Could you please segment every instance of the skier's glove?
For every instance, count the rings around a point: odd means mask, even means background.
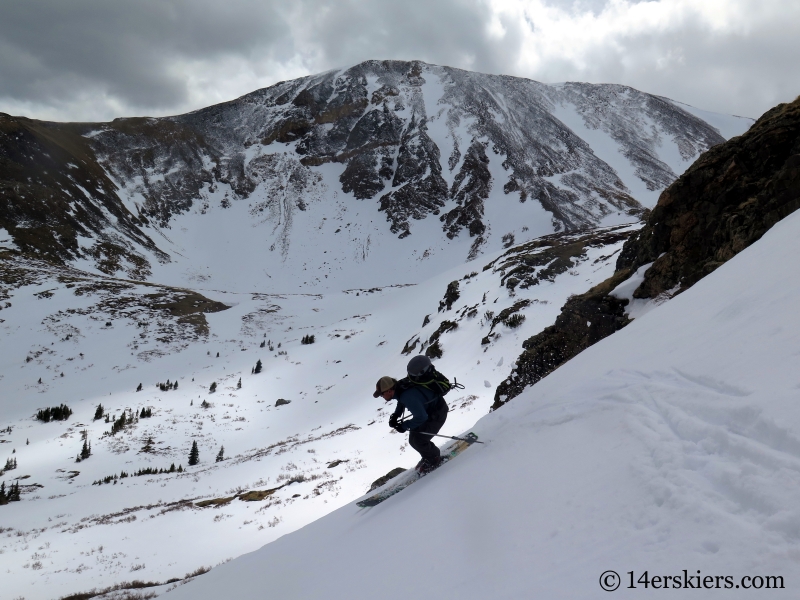
[[[392,428],[396,428],[398,424],[398,416],[393,414],[389,417],[389,421],[388,422],[390,427]]]
[[[407,430],[407,426],[401,423],[397,425],[393,428],[399,433],[405,433]]]

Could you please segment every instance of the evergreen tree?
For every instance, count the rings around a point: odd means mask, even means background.
[[[216,462],[222,462],[224,459],[224,446],[221,446],[219,451],[216,457]]]
[[[258,359],[254,369],[254,373],[257,374],[261,372],[262,370],[262,362]]]
[[[209,389],[209,393],[213,393],[216,391],[217,387],[217,386],[216,382],[212,382],[212,383]]]
[[[216,355],[217,359],[219,356],[219,352],[217,352]]]
[[[178,388],[178,383],[177,379],[174,383],[173,389],[177,390]]]
[[[8,503],[8,498],[6,492],[5,486],[5,482],[3,481],[0,485],[0,505],[4,505]]]
[[[20,495],[19,482],[17,481],[11,486],[8,498],[10,501],[20,501]]]
[[[104,417],[104,409],[102,405],[103,404],[99,404],[96,409],[93,420],[98,420]]]
[[[197,465],[199,462],[199,451],[196,440],[195,442],[194,440],[189,454],[188,463],[191,466]]]
[[[241,377],[240,377],[237,384],[237,389],[241,389],[242,385],[241,381]]]
[[[265,340],[261,342],[260,347],[260,348],[264,348],[266,345],[266,340]]]
[[[91,446],[88,440],[85,439],[83,445],[80,455],[81,460],[84,460],[88,458],[91,454]]]
[[[142,383],[140,383],[137,388],[136,391],[137,392],[138,392],[142,391],[143,385],[142,387]]]

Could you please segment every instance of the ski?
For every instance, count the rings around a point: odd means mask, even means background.
[[[416,471],[416,469],[409,469],[388,482],[372,495],[356,503],[358,506],[363,508],[376,506],[404,489],[419,479],[424,476]],[[474,443],[478,441],[478,436],[470,431],[467,435],[445,448],[442,452],[443,461],[437,468],[452,459]]]

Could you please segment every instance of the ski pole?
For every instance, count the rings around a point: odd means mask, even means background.
[[[476,439],[462,438],[456,437],[430,433],[424,432],[414,432],[424,435],[439,437],[447,438],[449,439],[467,442],[469,444],[476,443],[474,442],[481,443],[485,443]],[[399,423],[403,423],[407,421],[402,421]],[[412,419],[407,419],[408,422]]]
[[[477,443],[485,443],[478,440],[472,439],[468,439],[457,437],[443,435],[423,432],[414,432],[423,435],[433,436],[440,437],[467,442],[468,444]]]

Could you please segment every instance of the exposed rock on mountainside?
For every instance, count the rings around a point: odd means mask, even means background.
[[[510,376],[497,388],[493,408],[497,408],[592,344],[622,328],[630,321],[624,312],[629,300],[615,297],[610,292],[640,268],[653,263],[645,272],[643,281],[633,293],[633,298],[650,299],[670,297],[683,291],[760,238],[776,223],[800,207],[800,101],[800,97],[791,103],[778,105],[763,115],[748,132],[708,151],[702,156],[673,184],[663,192],[644,228],[626,242],[618,260],[616,275],[585,293],[568,300],[555,324],[523,343],[525,350],[520,356]]]
[[[368,61],[350,68],[283,82],[222,104],[177,117],[119,119],[103,124],[55,124],[0,114],[0,223],[21,250],[58,262],[86,258],[107,275],[122,271],[129,279],[148,279],[154,262],[166,263],[179,252],[161,229],[178,227],[180,216],[198,207],[203,215],[213,201],[225,208],[247,199],[257,224],[271,223],[273,238],[266,246],[279,247],[285,260],[295,215],[317,201],[332,202],[340,191],[373,204],[371,211],[383,211],[389,230],[401,239],[413,234],[414,222],[435,215],[444,239],[467,238],[466,258],[475,258],[492,238],[508,234],[489,206],[499,195],[515,197],[520,215],[533,215],[538,206],[549,212],[552,232],[623,222],[642,213],[643,205],[630,186],[659,190],[675,179],[684,162],[724,140],[714,128],[667,100],[622,86],[580,84],[547,85],[524,79],[468,72],[414,61]],[[592,135],[592,145],[581,137],[581,130]]]
[[[561,276],[567,279],[576,275],[583,265],[595,270],[613,264],[614,257],[621,249],[623,243],[638,227],[630,225],[579,232],[552,234],[511,248],[496,259],[485,265],[481,273],[473,272],[465,275],[462,280],[450,282],[439,305],[437,316],[428,315],[422,325],[422,330],[406,341],[401,353],[407,355],[414,353],[424,353],[431,358],[440,358],[447,353],[443,345],[453,343],[449,340],[460,331],[459,325],[467,325],[481,315],[480,335],[468,343],[479,344],[485,350],[502,336],[501,331],[507,335],[526,321],[526,315],[536,314],[536,307],[549,303],[541,297],[547,293],[544,289]],[[569,341],[573,346],[581,344],[585,347],[600,338],[611,325],[607,319],[596,319],[588,339]],[[490,290],[477,297],[463,298],[470,284],[477,284],[482,289],[491,284]],[[590,299],[581,310],[581,315],[594,314]],[[619,317],[627,323],[621,303],[617,300]],[[583,297],[574,296],[569,302],[580,302]],[[555,352],[561,352],[560,347],[556,347]],[[502,289],[505,293],[495,296]],[[462,337],[459,343],[466,343]]]
[[[133,247],[144,247],[167,259],[140,226],[147,224],[147,216],[131,214],[120,202],[114,185],[98,162],[90,140],[80,134],[86,128],[77,124],[54,124],[13,117],[0,113],[0,225],[10,233],[16,246],[24,253],[59,264],[84,255],[78,238],[93,238],[94,244],[84,252],[94,262],[99,270],[110,274],[121,270],[133,279],[145,279],[149,274],[149,264]]]
[[[709,151],[694,163],[687,172],[663,193],[646,226],[624,248],[617,267],[634,269],[652,262],[643,282],[634,293],[635,298],[654,298],[665,292],[676,293],[684,290],[763,236],[774,224],[800,207],[800,98],[789,104],[782,104],[765,113],[747,133]]]

